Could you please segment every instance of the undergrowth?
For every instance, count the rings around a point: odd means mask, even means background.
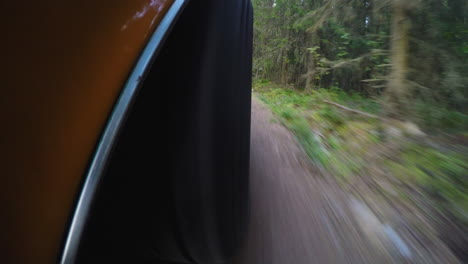
[[[369,166],[379,166],[379,169],[390,172],[392,176],[402,181],[416,185],[429,194],[442,210],[448,211],[466,223],[468,218],[468,170],[467,147],[456,142],[432,142],[449,134],[459,136],[466,142],[468,115],[434,106],[430,107],[419,102],[415,104],[415,114],[412,118],[427,133],[421,138],[416,138],[403,134],[397,138],[385,132],[388,125],[379,119],[351,113],[324,102],[329,101],[360,111],[375,115],[379,115],[383,109],[378,99],[364,97],[356,93],[349,94],[336,87],[307,91],[290,88],[284,88],[264,80],[254,82],[254,91],[261,100],[265,102],[276,115],[281,123],[293,132],[309,157],[316,165],[329,171],[341,181],[345,182],[357,175],[368,175]]]

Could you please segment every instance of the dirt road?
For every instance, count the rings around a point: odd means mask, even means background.
[[[297,144],[293,135],[276,121],[274,117],[264,105],[254,98],[252,106],[251,153],[251,184],[251,217],[247,241],[239,256],[235,259],[234,264],[299,264],[322,263],[437,263],[436,257],[430,261],[406,242],[392,227],[381,222],[365,204],[353,198],[342,190],[336,182],[324,176],[313,167],[303,151]]]

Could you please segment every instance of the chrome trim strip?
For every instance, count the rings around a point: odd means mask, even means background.
[[[140,83],[140,79],[144,75],[154,56],[160,47],[160,45],[185,4],[186,0],[175,0],[151,37],[139,58],[135,67],[128,79],[108,122],[98,145],[97,150],[89,168],[71,223],[60,260],[60,264],[70,264],[75,263],[78,252],[80,242],[93,199],[104,170],[105,164],[108,159],[119,130],[123,123],[128,110],[132,102]]]

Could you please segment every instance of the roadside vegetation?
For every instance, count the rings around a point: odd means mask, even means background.
[[[382,208],[382,199],[413,221],[413,228],[427,234],[430,228],[436,229],[435,235],[443,238],[454,252],[464,261],[468,261],[468,131],[467,99],[468,91],[468,1],[461,0],[252,0],[255,11],[254,34],[254,93],[270,107],[280,122],[294,133],[313,163],[327,175],[342,183],[343,187],[374,206],[375,211]]]
[[[468,142],[467,115],[456,111],[424,111],[420,110],[418,122],[381,118],[385,104],[377,98],[363,96],[358,93],[347,93],[337,87],[322,88],[307,90],[279,85],[266,80],[256,80],[253,87],[255,95],[266,104],[278,116],[274,122],[280,122],[295,134],[297,139],[316,167],[320,168],[327,175],[333,175],[345,189],[366,200],[384,199],[390,201],[392,205],[405,207],[408,214],[418,214],[428,221],[422,226],[417,219],[412,219],[416,228],[421,228],[420,232],[426,232],[429,227],[444,230],[436,232],[435,237],[445,232],[456,232],[447,236],[445,240],[459,254],[465,250],[464,242],[468,223]],[[417,109],[428,109],[432,107],[417,105]]]
[[[260,99],[264,101],[278,117],[280,122],[296,134],[298,140],[315,165],[331,171],[341,180],[346,180],[355,175],[363,174],[370,165],[379,167],[401,181],[419,185],[441,203],[441,208],[449,209],[466,221],[468,216],[468,185],[466,180],[468,168],[468,146],[463,144],[467,139],[466,127],[468,115],[452,112],[434,118],[433,122],[441,126],[437,130],[442,131],[446,123],[451,125],[450,130],[457,131],[452,134],[441,133],[429,135],[422,131],[414,123],[383,120],[377,117],[383,107],[378,101],[355,94],[348,94],[335,87],[306,91],[286,89],[264,80],[255,82],[254,89]],[[446,122],[453,116],[457,116],[463,122]],[[348,110],[339,106],[346,107],[355,111]]]

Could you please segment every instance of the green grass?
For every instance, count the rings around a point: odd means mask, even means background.
[[[259,98],[266,103],[276,115],[281,123],[294,133],[300,143],[312,161],[317,165],[329,171],[338,178],[345,181],[356,175],[362,174],[370,165],[368,160],[377,149],[387,148],[391,144],[399,144],[403,146],[401,151],[394,153],[392,157],[380,157],[380,163],[373,166],[382,166],[394,176],[405,182],[410,182],[420,187],[433,198],[440,207],[451,212],[465,222],[468,217],[468,169],[467,148],[459,147],[446,149],[457,149],[458,152],[438,149],[420,141],[387,138],[382,131],[383,124],[380,120],[350,113],[325,103],[324,100],[332,101],[351,108],[377,115],[383,110],[379,101],[356,94],[348,94],[336,87],[308,91],[285,88],[267,81],[254,81],[254,90]],[[442,130],[446,133],[455,132],[462,137],[467,137],[467,116],[461,113],[446,110],[433,106],[418,103],[414,105],[417,110],[415,115],[425,129]],[[464,153],[460,153],[460,149],[464,149]]]
[[[466,114],[445,108],[446,107],[438,106],[433,103],[426,103],[421,101],[417,101],[414,106],[415,117],[417,122],[423,127],[427,130],[436,130],[446,132],[454,133],[468,130],[468,115]]]
[[[439,200],[439,204],[453,213],[462,219],[468,219],[468,158],[463,154],[448,150],[441,151],[426,146],[422,146],[418,144],[409,144],[402,152],[397,160],[389,160],[385,163],[393,175],[406,182],[410,182],[415,183],[423,187],[427,193]]]
[[[321,89],[310,91],[301,91],[293,89],[286,89],[264,80],[254,82],[254,90],[260,99],[266,103],[279,118],[281,123],[283,124],[294,133],[306,152],[314,163],[334,171],[336,175],[344,176],[345,177],[353,172],[357,171],[362,167],[357,160],[348,158],[347,152],[356,151],[343,142],[350,139],[344,137],[339,133],[345,133],[351,131],[364,133],[366,138],[376,139],[374,135],[366,135],[374,128],[369,128],[369,131],[362,130],[362,117],[358,116],[353,116],[352,118],[333,106],[324,103],[324,100],[332,101],[352,107],[359,110],[376,114],[380,112],[380,105],[374,100],[363,97],[357,94],[347,94],[335,87],[328,89]],[[375,124],[375,120],[370,120],[370,122]]]

